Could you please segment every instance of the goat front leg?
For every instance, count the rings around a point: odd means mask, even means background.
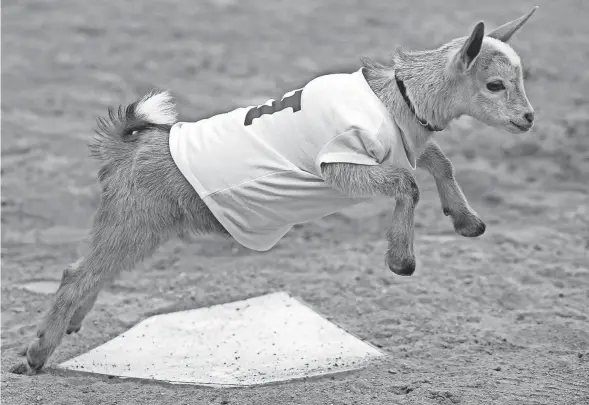
[[[426,170],[433,176],[436,183],[444,214],[451,217],[456,232],[461,235],[467,237],[476,237],[481,235],[485,232],[486,226],[475,211],[470,206],[455,178],[453,165],[434,141],[429,141],[424,151],[417,161],[417,166]]]
[[[386,263],[391,271],[399,275],[410,276],[415,270],[415,259],[413,246],[414,234],[414,211],[419,199],[419,190],[416,182],[410,171],[406,169],[387,165],[377,165],[373,166],[344,163],[329,163],[321,165],[323,178],[327,184],[351,197],[367,197],[381,195],[393,198],[396,202],[391,225],[387,233],[388,247],[386,258]]]

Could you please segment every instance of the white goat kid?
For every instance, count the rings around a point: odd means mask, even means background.
[[[155,92],[115,113],[111,109],[109,119],[99,119],[98,137],[91,145],[91,150],[102,162],[98,175],[102,188],[101,199],[90,234],[88,252],[66,269],[52,305],[39,326],[36,337],[25,350],[27,361],[12,368],[16,373],[33,373],[42,368],[65,334],[78,331],[85,316],[92,307],[101,288],[123,270],[131,268],[154,252],[157,247],[174,235],[197,232],[231,233],[223,226],[176,165],[171,155],[170,138],[177,114],[168,92]],[[485,37],[483,23],[479,22],[468,37],[458,38],[434,50],[415,52],[396,51],[391,61],[385,65],[364,60],[362,91],[369,100],[396,124],[401,134],[406,155],[404,159],[430,172],[435,179],[444,212],[452,218],[456,231],[461,235],[473,237],[484,233],[485,225],[470,207],[455,179],[452,165],[432,139],[433,132],[443,129],[454,119],[462,115],[469,115],[489,125],[515,133],[528,131],[533,125],[533,110],[525,94],[520,59],[507,42],[534,12],[535,8],[527,14],[498,28]],[[420,191],[410,170],[390,164],[364,164],[331,161],[320,164],[317,175],[307,183],[327,193],[334,192],[352,197],[370,197],[378,194],[391,197],[396,203],[388,235],[387,263],[390,269],[399,275],[411,275],[415,269],[413,246],[413,218]],[[268,109],[269,105],[251,109],[242,125],[249,125]],[[294,113],[282,115],[304,116],[292,104]],[[299,176],[307,175],[308,171],[300,170]]]

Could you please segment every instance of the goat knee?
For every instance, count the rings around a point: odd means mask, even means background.
[[[419,188],[415,179],[412,175],[409,175],[409,178],[407,179],[409,192],[409,195],[411,199],[414,206],[417,205],[420,199],[420,192]]]
[[[394,176],[396,179],[395,189],[393,193],[396,198],[410,204],[412,207],[418,204],[420,197],[420,191],[414,176],[409,170],[402,168],[400,169],[396,169],[396,176]]]

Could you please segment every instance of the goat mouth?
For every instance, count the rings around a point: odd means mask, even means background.
[[[518,124],[513,121],[510,120],[510,123],[518,129],[523,132],[527,132],[531,127],[533,125],[523,126]]]

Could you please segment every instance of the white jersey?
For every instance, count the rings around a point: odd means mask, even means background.
[[[294,225],[323,217],[370,198],[350,198],[325,183],[321,173],[321,164],[339,162],[367,165],[389,164],[415,170],[415,161],[410,162],[405,148],[411,149],[379,98],[372,92],[360,70],[350,74],[332,74],[316,78],[301,89],[289,92],[279,101],[270,100],[263,105],[241,108],[193,123],[179,122],[172,127],[169,138],[170,152],[179,169],[219,221],[234,239],[247,248],[264,252],[274,246]]]

